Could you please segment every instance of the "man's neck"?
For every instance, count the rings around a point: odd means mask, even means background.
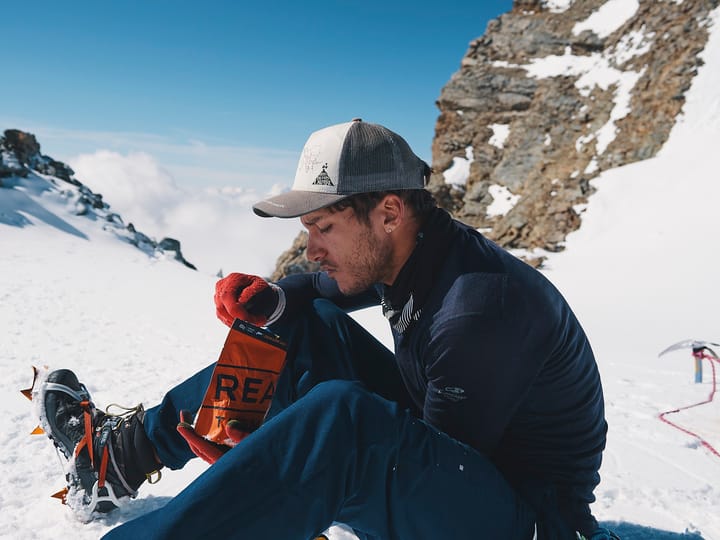
[[[394,240],[393,259],[391,267],[392,272],[385,281],[385,285],[392,286],[401,270],[407,262],[415,248],[417,244],[417,236],[420,230],[420,224],[413,220],[407,223],[403,230],[398,230],[394,231],[397,235]]]

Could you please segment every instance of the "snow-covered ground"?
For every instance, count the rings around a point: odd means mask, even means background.
[[[584,214],[582,228],[568,238],[566,252],[550,255],[545,273],[566,295],[591,337],[603,378],[610,431],[594,512],[601,521],[610,523],[626,539],[720,538],[720,459],[688,435],[658,421],[658,413],[707,399],[713,387],[708,364],[703,384],[693,383],[693,362],[688,349],[657,357],[670,344],[689,338],[720,341],[720,250],[718,246],[720,189],[716,149],[720,132],[720,32],[716,30],[703,56],[705,62],[689,93],[683,116],[657,158],[607,172],[593,182],[597,190]],[[227,330],[215,319],[212,295],[215,278],[211,272],[194,272],[171,260],[153,259],[101,229],[96,222],[70,214],[61,200],[28,194],[48,213],[23,213],[29,224],[0,225],[0,389],[0,538],[96,538],[115,525],[161,505],[206,467],[198,461],[178,472],[166,471],[160,484],[143,487],[139,498],[121,510],[90,524],[79,523],[51,494],[64,486],[57,457],[47,438],[28,435],[34,427],[30,403],[17,391],[30,384],[31,365],[72,368],[88,386],[97,404],[155,405],[167,388],[216,359]],[[720,397],[711,403],[675,414],[672,420],[699,434],[720,451]],[[359,314],[362,321],[388,343],[390,334],[376,311]],[[16,209],[10,189],[0,189],[0,213]],[[254,240],[266,248],[274,240],[258,230]],[[334,527],[333,539],[351,538],[350,533]],[[287,248],[287,237],[275,245],[276,254]]]

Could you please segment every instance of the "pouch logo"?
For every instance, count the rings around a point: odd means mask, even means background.
[[[437,390],[438,395],[439,394],[444,398],[449,401],[456,402],[462,401],[468,398],[465,394],[465,389],[458,387],[445,387],[445,388]]]
[[[323,185],[334,186],[334,185],[326,170],[329,164],[325,163],[322,167],[322,170],[314,180],[313,185]]]
[[[221,394],[226,394],[226,398],[231,402],[240,402],[248,404],[266,403],[272,399],[275,390],[274,381],[270,378],[256,378],[248,376],[243,380],[239,380],[236,376],[228,374],[217,374],[215,385],[215,400],[221,400]]]

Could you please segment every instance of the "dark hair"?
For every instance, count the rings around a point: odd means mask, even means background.
[[[368,225],[370,221],[369,214],[379,203],[386,196],[392,194],[397,196],[402,199],[405,205],[409,207],[415,219],[422,225],[431,211],[437,207],[437,203],[433,195],[425,189],[411,189],[409,190],[394,190],[363,193],[350,196],[328,207],[329,212],[338,212],[348,208],[352,208],[357,219]]]

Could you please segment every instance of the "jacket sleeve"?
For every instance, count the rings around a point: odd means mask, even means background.
[[[314,300],[320,298],[328,299],[345,311],[351,311],[380,304],[380,297],[378,291],[374,288],[353,296],[347,296],[341,293],[337,286],[337,283],[324,272],[313,272],[315,273],[294,274],[280,280],[277,285],[282,288],[286,298],[286,307],[280,320],[291,318],[306,307]]]

